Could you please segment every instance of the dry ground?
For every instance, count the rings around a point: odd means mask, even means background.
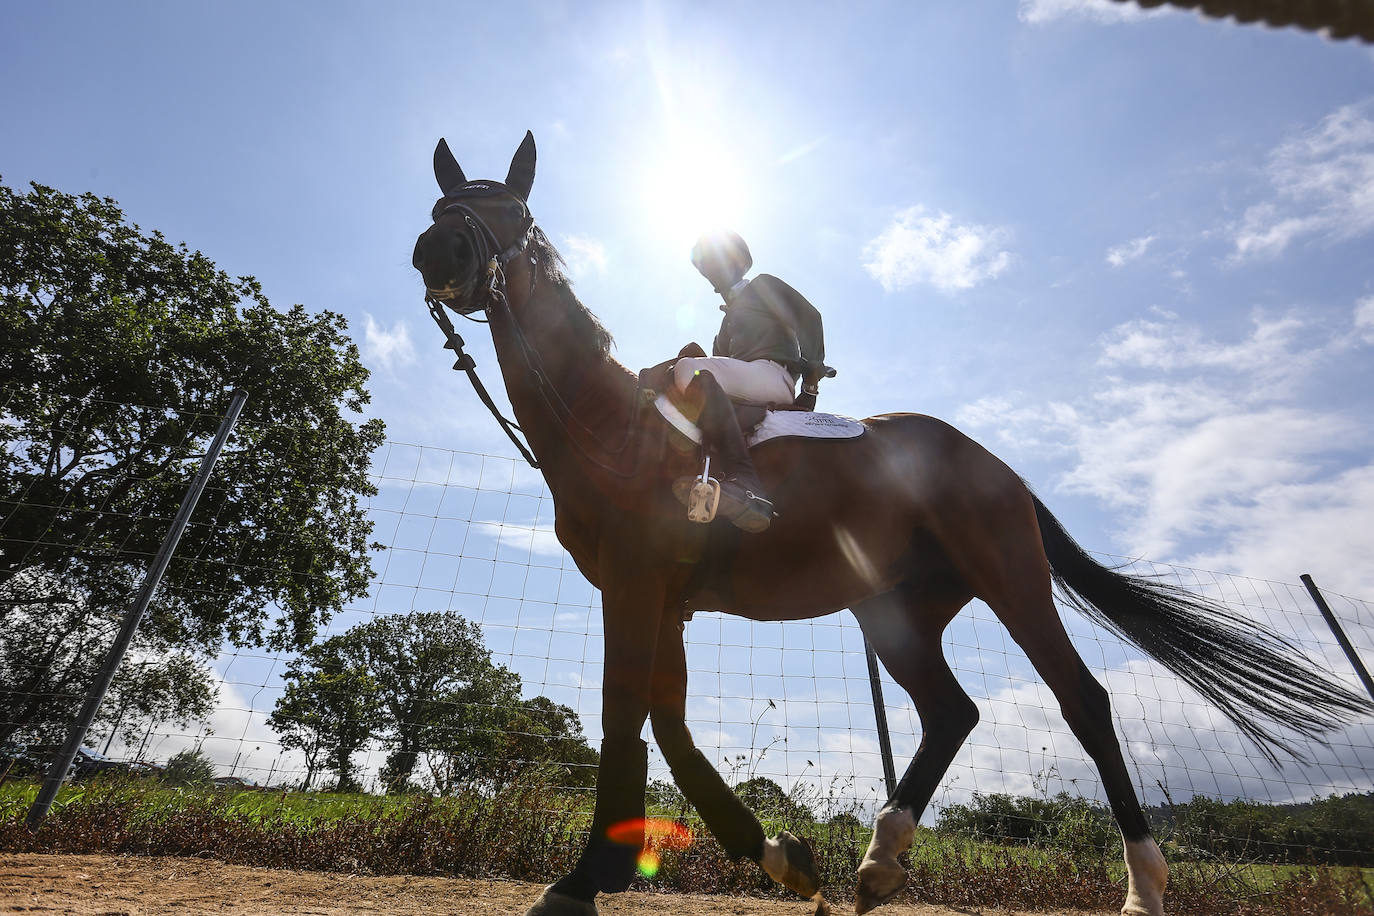
[[[242,867],[201,859],[118,856],[17,854],[0,856],[0,914],[77,914],[81,916],[131,916],[219,914],[325,916],[340,914],[432,914],[450,916],[519,916],[538,895],[542,887],[522,882],[418,877],[371,877]],[[806,901],[635,893],[600,897],[601,912],[607,916],[812,916],[815,908]],[[973,916],[986,911],[897,904],[876,911],[881,916]],[[835,916],[853,912],[849,901],[836,901]],[[1018,911],[987,911],[990,916],[1014,916]]]

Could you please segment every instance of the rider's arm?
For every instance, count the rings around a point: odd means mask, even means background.
[[[816,384],[825,374],[824,360],[825,356],[823,324],[819,311],[799,292],[784,281],[770,274],[760,274],[751,284],[766,300],[774,304],[774,310],[785,317],[798,342],[800,368],[804,386],[814,390]]]

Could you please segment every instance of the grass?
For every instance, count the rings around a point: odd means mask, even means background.
[[[63,789],[46,825],[32,835],[23,823],[37,786],[22,783],[0,786],[0,852],[121,853],[210,857],[237,864],[376,874],[427,874],[509,878],[547,882],[567,872],[581,848],[590,818],[591,794],[538,785],[513,788],[494,796],[466,793],[447,798],[377,796],[169,788],[139,781],[85,784]],[[926,903],[971,907],[1115,909],[1123,900],[1125,883],[1119,848],[1062,849],[986,842],[921,828],[908,862],[913,898]],[[1185,860],[1177,850],[1167,850],[1171,861],[1170,912],[1247,915],[1348,916],[1374,913],[1373,869]],[[663,849],[657,874],[637,879],[637,887],[680,892],[783,896],[752,862],[730,862],[714,839],[703,833],[686,850]],[[829,898],[852,898],[856,870],[868,840],[868,830],[850,816],[819,823],[797,811],[763,821],[769,834],[785,828],[811,841]],[[658,810],[658,816],[679,817],[682,810]],[[688,824],[700,835],[699,821]]]

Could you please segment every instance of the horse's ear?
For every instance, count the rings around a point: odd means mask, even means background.
[[[467,179],[448,146],[445,139],[441,138],[438,143],[434,152],[434,170],[436,179],[442,191],[446,196],[465,183]]]
[[[528,131],[514,156],[505,183],[508,188],[523,200],[527,200],[535,175],[536,153],[535,143],[532,132]]]

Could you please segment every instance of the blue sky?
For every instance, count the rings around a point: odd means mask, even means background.
[[[202,250],[230,273],[257,275],[272,301],[344,313],[372,371],[373,410],[394,440],[501,455],[511,449],[448,360],[424,309],[409,254],[436,195],[429,154],[444,135],[469,175],[501,178],[526,128],[540,146],[531,210],[569,262],[579,295],[617,337],[616,356],[633,368],[658,362],[692,338],[708,344],[720,318],[712,292],[687,261],[696,229],[729,224],[749,239],[758,269],[787,278],[825,314],[828,359],[841,373],[822,388],[821,408],[856,416],[911,409],[951,420],[1022,472],[1086,547],[1288,582],[1307,571],[1332,590],[1374,598],[1374,369],[1374,57],[1366,47],[1294,31],[1235,26],[1172,10],[1145,14],[1101,0],[984,0],[944,4],[852,3],[843,8],[789,3],[9,4],[0,5],[0,173],[12,188],[35,182],[117,198],[133,221]],[[462,327],[489,379],[499,378],[484,330]]]

